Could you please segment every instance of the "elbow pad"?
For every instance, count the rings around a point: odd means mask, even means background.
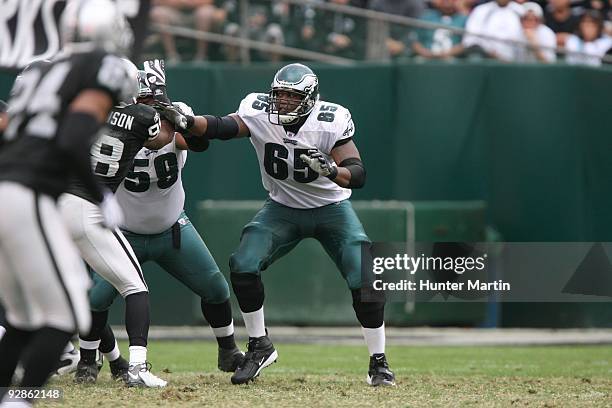
[[[186,143],[190,150],[196,152],[202,152],[208,149],[210,143],[208,139],[204,136],[194,136],[187,134],[183,135],[183,136]]]
[[[366,177],[366,173],[365,169],[361,160],[357,158],[349,158],[342,161],[339,165],[339,167],[343,167],[349,170],[351,177],[349,183],[347,187],[352,189],[356,189],[361,188],[365,185]]]
[[[229,140],[237,136],[239,131],[238,123],[232,117],[228,116],[219,117],[219,116],[204,115],[207,121],[207,128],[203,135],[207,139],[212,139]]]

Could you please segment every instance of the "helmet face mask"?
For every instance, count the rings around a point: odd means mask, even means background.
[[[310,114],[319,98],[318,83],[318,79],[311,69],[301,64],[289,64],[278,71],[275,76],[269,93],[270,103],[268,117],[270,122],[277,125],[289,125],[294,124]]]

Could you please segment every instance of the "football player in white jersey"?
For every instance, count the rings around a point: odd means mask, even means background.
[[[200,297],[202,314],[210,325],[218,343],[218,369],[232,373],[245,356],[235,344],[231,307],[229,300],[230,293],[228,284],[207,247],[184,211],[185,193],[182,182],[182,170],[187,158],[187,150],[202,151],[208,147],[208,140],[198,146],[198,140],[185,139],[177,132],[173,141],[157,150],[143,148],[136,155],[131,170],[117,190],[116,197],[126,216],[121,228],[140,264],[153,261]],[[156,105],[154,96],[165,100],[165,75],[162,60],[145,61],[145,69],[150,83],[141,83],[138,101],[142,103]],[[108,310],[118,293],[112,285],[94,273],[94,285],[89,294],[90,302],[94,318],[102,314],[106,320]],[[101,334],[100,350],[111,361],[119,357],[114,336],[108,325]],[[175,104],[184,114],[193,115],[191,108],[180,102]]]
[[[365,182],[365,170],[353,138],[355,128],[349,111],[340,105],[319,100],[318,79],[311,69],[301,64],[289,64],[276,73],[269,93],[251,93],[243,99],[237,112],[223,117],[186,115],[184,119],[174,121],[194,137],[225,140],[248,136],[258,156],[263,185],[270,195],[263,207],[243,230],[239,246],[230,259],[231,281],[242,312],[249,338],[248,350],[244,360],[231,378],[233,384],[247,383],[258,375],[261,370],[276,360],[277,353],[267,335],[263,313],[264,290],[260,275],[270,264],[293,249],[303,238],[316,238],[336,264],[352,293],[354,310],[361,325],[370,356],[367,382],[372,385],[394,385],[394,376],[387,363],[385,355],[384,300],[369,301],[365,297],[367,285],[361,275],[361,245],[369,246],[370,242],[348,199],[353,188],[362,188]],[[167,118],[173,120],[173,112],[168,111]]]

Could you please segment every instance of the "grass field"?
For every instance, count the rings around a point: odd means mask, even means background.
[[[65,390],[62,405],[79,407],[210,406],[267,406],[391,406],[395,407],[418,406],[470,406],[595,407],[612,406],[612,346],[518,347],[388,347],[387,355],[398,380],[395,388],[369,388],[364,381],[368,363],[366,347],[276,344],[279,355],[278,362],[265,370],[255,382],[245,386],[230,385],[229,374],[216,371],[216,345],[210,342],[157,342],[151,342],[149,355],[154,371],[171,383],[164,390],[128,389],[120,384],[112,382],[106,364],[100,375],[99,382],[92,386],[75,386],[70,377],[56,379],[52,384]]]

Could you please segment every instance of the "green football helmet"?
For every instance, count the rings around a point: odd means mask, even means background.
[[[309,115],[319,98],[318,78],[310,68],[302,64],[294,63],[285,66],[276,73],[273,80],[269,94],[270,98],[270,106],[268,116],[270,122],[277,125],[289,125],[297,123],[300,119]]]

